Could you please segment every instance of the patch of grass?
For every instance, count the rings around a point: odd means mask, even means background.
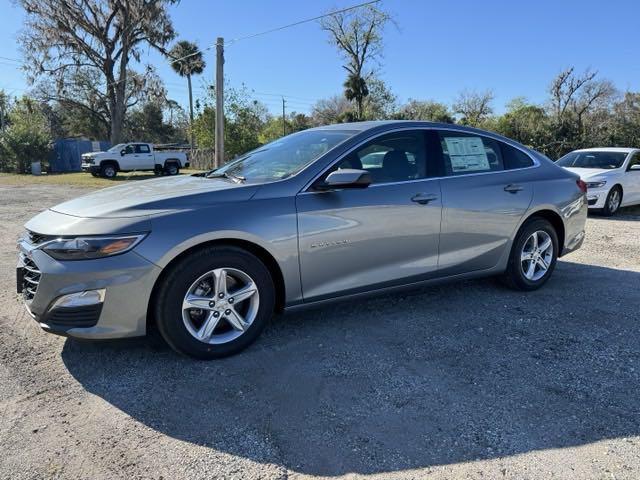
[[[75,172],[71,173],[49,174],[45,173],[40,176],[0,173],[0,186],[4,185],[8,186],[13,185],[19,186],[24,185],[35,185],[39,184],[62,185],[103,188],[120,184],[126,181],[137,181],[158,178],[151,172],[121,172],[113,179],[107,179],[99,177],[93,177],[91,174],[83,172]],[[201,172],[203,170],[189,169],[185,169],[181,171],[180,175],[188,175]]]

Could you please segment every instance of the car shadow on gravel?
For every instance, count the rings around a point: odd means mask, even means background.
[[[596,212],[589,212],[589,219],[593,219],[609,221],[609,220],[622,221],[640,221],[640,204],[635,206],[627,207],[622,207],[615,215],[608,217],[604,216],[600,213]]]
[[[219,361],[199,362],[184,358],[142,340],[104,344],[79,343],[68,339],[61,354],[66,367],[83,387],[150,428],[168,436],[260,462],[281,465],[297,472],[326,476],[391,472],[580,445],[606,439],[640,435],[640,337],[639,333],[640,273],[561,261],[547,287],[527,295],[507,290],[489,280],[455,283],[400,295],[390,295],[277,318],[255,345],[242,354]]]

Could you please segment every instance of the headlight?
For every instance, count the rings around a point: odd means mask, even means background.
[[[89,237],[81,237],[66,239],[57,239],[43,244],[40,248],[54,258],[58,260],[80,260],[101,258],[121,254],[133,249],[147,234],[139,234],[137,235],[115,236]]]
[[[606,181],[596,181],[594,182],[587,182],[587,188],[599,188],[605,185],[606,183]]]

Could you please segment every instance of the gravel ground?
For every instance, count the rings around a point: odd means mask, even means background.
[[[638,479],[640,470],[640,208],[624,210],[616,219],[589,217],[586,243],[580,251],[563,258],[545,289],[527,294],[509,291],[490,280],[463,282],[276,318],[256,345],[238,356],[215,362],[195,362],[142,339],[98,344],[81,343],[43,333],[18,304],[14,291],[15,241],[23,223],[40,209],[85,192],[71,187],[41,185],[4,187],[0,187],[0,478],[110,478],[265,478],[357,477],[369,475],[384,478]]]

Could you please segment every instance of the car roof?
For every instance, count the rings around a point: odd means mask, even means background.
[[[457,129],[473,131],[473,128],[455,124],[449,124],[425,121],[401,120],[379,120],[375,121],[351,122],[332,124],[315,127],[314,129],[327,130],[340,130],[363,131],[379,127],[388,126],[398,126],[435,127],[453,127]]]
[[[369,130],[376,129],[384,132],[386,126],[390,129],[396,127],[435,128],[453,130],[464,132],[480,134],[507,141],[513,143],[518,143],[513,140],[507,138],[497,133],[476,128],[458,124],[411,120],[379,120],[375,121],[352,122],[333,124],[315,127],[311,130],[330,130],[353,131],[360,133]]]
[[[382,120],[378,121],[353,122],[325,125],[313,128],[308,130],[324,130],[347,131],[355,132],[360,134],[369,130],[375,130],[383,134],[387,130],[392,130],[397,127],[442,129],[481,135],[488,137],[513,145],[530,152],[534,152],[539,156],[543,155],[516,141],[493,132],[472,127],[453,123],[444,123],[424,121],[406,120]]]
[[[580,152],[609,152],[630,153],[638,150],[637,148],[623,147],[593,147],[595,148],[578,149],[573,151]]]

